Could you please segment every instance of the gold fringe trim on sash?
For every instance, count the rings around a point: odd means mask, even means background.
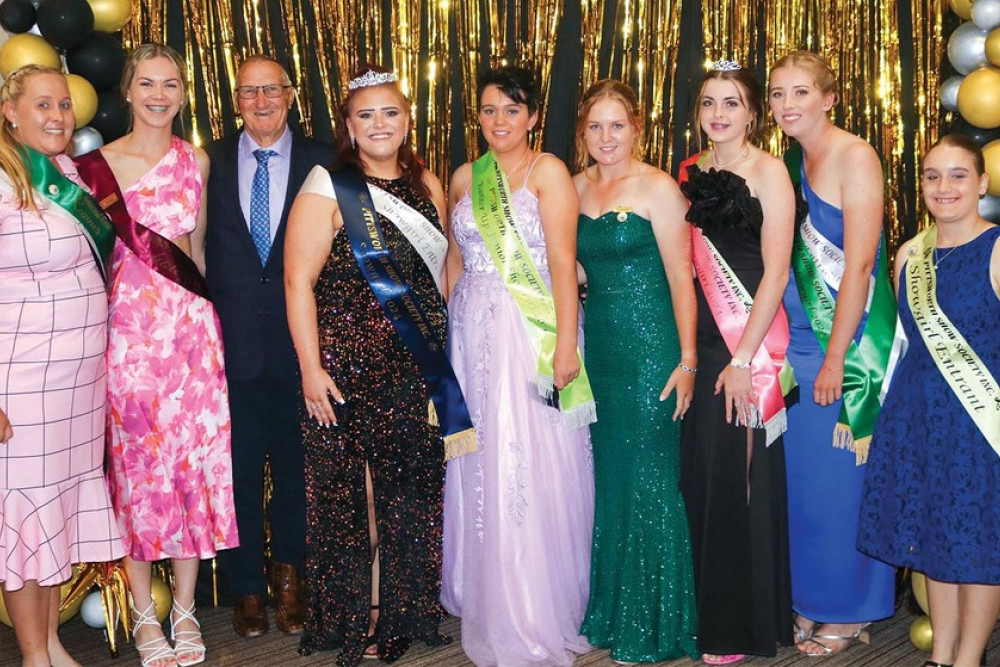
[[[855,440],[849,426],[838,422],[835,427],[833,437],[833,447],[854,452],[856,457],[856,465],[859,466],[866,464],[868,459],[871,436],[865,437],[859,440]]]
[[[433,401],[428,400],[428,424],[432,426],[438,426],[440,425],[438,416]]]
[[[466,429],[466,430],[444,437],[444,460],[447,461],[477,451],[478,447],[474,429]]]

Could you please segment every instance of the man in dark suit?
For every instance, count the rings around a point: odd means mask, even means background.
[[[207,146],[213,170],[207,189],[206,279],[221,321],[232,416],[232,448],[235,495],[240,547],[218,555],[225,590],[236,599],[232,625],[237,634],[248,638],[267,632],[264,515],[264,463],[270,459],[272,492],[268,508],[271,558],[270,573],[278,629],[290,634],[302,633],[305,617],[299,574],[305,555],[305,488],[299,410],[298,366],[287,324],[283,279],[283,246],[289,209],[302,182],[314,166],[332,163],[332,148],[291,132],[287,119],[296,94],[286,71],[278,62],[266,56],[252,56],[238,69],[235,100],[243,120],[243,131]]]

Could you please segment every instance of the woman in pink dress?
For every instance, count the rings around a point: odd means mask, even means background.
[[[0,434],[0,583],[25,666],[76,665],[57,638],[60,584],[71,577],[73,563],[107,561],[121,557],[123,551],[103,472],[106,371],[107,300],[100,266],[89,242],[109,253],[114,235],[94,201],[71,181],[76,172],[65,152],[76,122],[65,77],[53,69],[29,65],[9,74],[2,88],[3,121],[0,130]],[[91,228],[80,221],[88,213]]]
[[[125,543],[137,647],[144,667],[190,666],[204,661],[205,649],[194,613],[194,594],[199,561],[238,544],[232,490],[229,412],[219,323],[202,281],[205,218],[201,194],[208,172],[208,156],[172,134],[172,123],[185,102],[184,63],[173,48],[147,43],[131,53],[123,74],[122,91],[132,110],[132,132],[80,160],[81,173],[104,206],[120,191],[126,212],[107,205],[119,236],[111,272],[110,338],[108,350],[110,462],[113,499]],[[176,645],[171,649],[156,619],[150,592],[151,562],[171,558],[174,582],[171,633]]]

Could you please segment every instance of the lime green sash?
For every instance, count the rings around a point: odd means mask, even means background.
[[[941,374],[990,445],[1000,456],[1000,385],[960,332],[941,309],[936,296],[936,272],[932,260],[937,238],[937,226],[933,225],[912,240],[906,265],[905,278],[906,293],[914,320],[922,339]]]
[[[530,256],[526,245],[515,223],[506,178],[490,151],[472,164],[472,180],[471,197],[475,222],[505,286],[513,298],[524,320],[528,334],[537,355],[538,389],[543,398],[550,400],[555,397],[553,362],[556,339],[556,323],[554,302],[551,293]],[[584,426],[596,420],[595,403],[581,355],[580,360],[580,373],[576,379],[558,392],[559,405],[567,424],[573,427]]]
[[[115,236],[114,228],[94,199],[83,189],[66,177],[50,158],[29,147],[22,145],[20,149],[29,168],[34,188],[53,204],[62,209],[75,220],[85,234],[101,273],[107,283],[107,266],[114,248]]]
[[[833,446],[854,451],[858,466],[867,462],[868,449],[881,404],[880,396],[893,346],[896,317],[896,302],[889,276],[884,233],[880,239],[875,273],[870,282],[868,303],[866,308],[867,318],[860,341],[851,341],[845,357],[843,383],[843,403],[833,435]],[[796,229],[792,255],[792,267],[799,295],[813,331],[825,354],[832,330],[836,304],[828,282],[833,281],[833,289],[839,289],[844,267],[843,250],[827,239],[813,226],[808,216]],[[801,169],[793,161],[789,169]],[[801,187],[801,172],[795,180]]]

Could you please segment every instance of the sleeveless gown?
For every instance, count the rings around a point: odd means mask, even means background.
[[[591,426],[595,475],[595,522],[593,534],[590,599],[582,631],[594,646],[610,648],[613,659],[632,662],[655,662],[687,656],[697,657],[694,585],[687,518],[679,488],[680,421],[672,421],[677,394],[660,403],[659,393],[680,360],[679,338],[673,316],[671,294],[650,221],[635,214],[610,212],[593,219],[581,214],[578,236],[578,259],[588,275],[585,309],[586,363],[601,419]]]
[[[903,567],[909,567],[939,581],[1000,585],[1000,458],[971,418],[939,371],[917,329],[903,287],[899,295],[899,314],[910,345],[896,370],[897,381],[891,385],[875,429],[864,488],[857,547],[876,558]],[[1000,344],[995,333],[1000,317],[1000,301],[992,288],[989,273],[990,256],[1000,236],[1000,228],[992,227],[964,245],[938,251],[936,295],[941,308],[996,379],[1000,377]]]
[[[789,532],[794,612],[814,621],[829,623],[853,623],[878,620],[894,615],[894,569],[858,551],[855,546],[865,466],[857,466],[854,452],[833,447],[833,434],[843,401],[823,407],[813,401],[813,384],[823,362],[824,354],[811,327],[792,272],[784,298],[790,324],[789,359],[799,386],[800,401],[788,410],[788,430],[784,435],[788,490]],[[830,241],[843,248],[843,212],[821,199],[811,190],[803,172],[802,188],[812,224]],[[854,340],[859,340],[865,323],[863,318]]]
[[[109,396],[110,478],[113,498],[128,556],[140,561],[213,557],[218,550],[238,546],[232,483],[229,408],[219,321],[211,302],[188,291],[151,269],[118,239],[112,265],[108,356]],[[192,231],[196,225],[203,185],[192,146],[175,136],[170,149],[155,167],[122,192],[131,217],[170,240]]]
[[[0,406],[10,421],[15,436],[0,446],[0,581],[6,591],[17,591],[30,579],[45,587],[59,584],[71,578],[73,563],[110,561],[124,554],[103,471],[106,398],[107,292],[87,239],[75,220],[36,191],[34,197],[39,210],[16,210],[10,181],[0,171]],[[68,157],[56,158],[59,168],[75,181],[77,172]]]
[[[580,631],[588,596],[591,530],[593,519],[593,474],[588,429],[564,427],[560,413],[544,403],[534,385],[536,358],[521,315],[498,274],[474,221],[470,197],[465,195],[452,213],[452,231],[462,253],[464,268],[450,301],[450,355],[476,430],[479,450],[448,462],[445,498],[444,569],[442,601],[449,612],[462,618],[463,649],[477,666],[571,665],[575,655],[591,649]],[[517,223],[541,276],[550,281],[537,198],[524,187],[510,194]]]
[[[326,428],[302,412],[306,492],[306,571],[309,584],[307,624],[301,643],[304,652],[342,648],[337,665],[358,665],[363,657],[369,626],[372,575],[365,476],[366,463],[371,471],[379,542],[379,616],[376,631],[379,658],[389,661],[400,658],[417,638],[435,646],[449,641],[437,633],[444,613],[438,600],[441,577],[441,536],[444,446],[437,427],[428,423],[428,390],[420,370],[359,269],[345,230],[336,236],[315,288],[321,362],[343,394],[345,406],[334,406],[339,426]],[[390,220],[379,218],[387,246],[441,341],[445,337],[447,315],[444,301],[427,266],[412,245]],[[404,181],[367,178],[368,182],[394,194],[440,228],[435,205]],[[329,193],[332,185],[324,168],[313,169],[328,182],[314,190],[311,174],[301,192]]]
[[[792,615],[790,606],[784,449],[781,438],[766,446],[764,429],[753,429],[751,464],[748,472],[747,429],[726,423],[723,394],[715,395],[715,381],[733,357],[716,324],[700,284],[696,280],[698,369],[692,406],[683,420],[681,447],[681,488],[689,515],[698,606],[698,647],[703,653],[775,656],[778,644],[791,644]],[[705,173],[692,166],[689,179],[680,186],[692,205],[687,217],[713,243],[751,295],[755,294],[764,271],[759,238],[764,217],[759,201],[752,196],[744,180],[734,173],[711,169]]]

